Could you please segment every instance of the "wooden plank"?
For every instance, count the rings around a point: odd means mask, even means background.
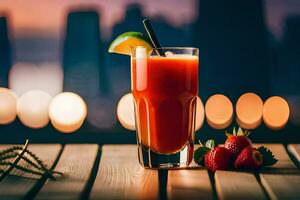
[[[300,163],[300,144],[289,144],[287,147],[290,153],[294,155],[293,156],[297,159],[299,165]]]
[[[208,174],[207,170],[204,168],[199,168],[197,171],[197,169],[175,170],[169,170],[167,188],[167,193],[168,199],[205,199],[210,200],[208,199],[213,199],[213,195],[211,183]]]
[[[296,175],[286,174],[285,175],[281,174],[263,174],[265,175],[261,175],[261,181],[262,183],[269,195],[270,199],[274,200],[279,199],[292,199],[299,200],[300,198],[300,174]]]
[[[49,199],[50,196],[52,200],[53,199],[80,199],[81,196],[90,177],[93,166],[97,155],[98,149],[98,145],[94,144],[71,144],[65,146],[63,152],[55,169],[57,171],[63,172],[64,176],[55,181],[51,180],[48,180],[38,194],[37,193],[36,199]]]
[[[299,171],[295,165],[291,160],[288,155],[283,145],[279,144],[263,144],[273,152],[276,157],[277,157],[278,161],[275,165],[271,167],[261,171],[260,178],[262,184],[271,199],[300,199],[300,176]]]
[[[215,180],[216,188],[218,195],[220,199],[262,199],[266,197],[263,190],[252,172],[244,172],[222,171],[217,171],[215,174]],[[257,147],[263,145],[269,148],[276,156],[279,160],[274,166],[262,169],[261,173],[265,174],[282,173],[286,174],[287,173],[294,173],[299,171],[290,159],[283,145],[279,144],[256,144],[253,146]]]
[[[36,175],[30,175],[26,174],[26,176],[23,172],[14,169],[11,173],[12,174],[16,174],[24,176],[28,177],[27,178],[23,177],[11,176],[9,176],[1,182],[0,187],[0,199],[21,199],[37,184],[38,180]],[[60,144],[29,144],[28,149],[37,155],[38,155],[41,160],[45,161],[46,165],[51,167],[54,162],[59,154],[62,148]],[[10,146],[5,145],[7,146],[1,146],[0,148],[3,149]],[[23,160],[20,164],[24,164]]]
[[[216,188],[219,199],[229,200],[236,199],[251,199],[256,200],[265,199],[266,197],[260,185],[256,179],[253,173],[248,172],[226,171],[216,171],[215,176],[215,180]]]
[[[256,144],[255,147],[264,146],[270,149],[278,160],[278,162],[274,165],[271,167],[263,168],[261,171],[261,173],[267,174],[268,173],[275,174],[273,173],[291,174],[298,173],[299,171],[296,166],[289,157],[283,145],[281,144]]]
[[[136,145],[104,145],[102,148],[102,154],[100,164],[95,182],[91,192],[90,198],[93,199],[158,199],[159,195],[159,191],[158,174],[157,170],[152,170],[144,169],[138,162],[138,154]]]

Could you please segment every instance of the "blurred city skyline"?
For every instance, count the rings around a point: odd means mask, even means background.
[[[184,35],[174,40],[176,34],[167,32],[159,35],[160,39],[165,46],[180,46],[193,45],[192,40],[198,40],[191,35],[191,29],[196,22],[201,13],[199,13],[201,6],[201,0],[188,0],[184,1],[176,0],[149,1],[143,0],[116,0],[112,1],[86,0],[67,0],[63,1],[53,0],[43,0],[43,2],[36,0],[29,0],[25,1],[15,0],[1,0],[0,7],[0,16],[5,17],[7,22],[8,32],[12,45],[12,57],[15,62],[20,61],[42,61],[61,62],[61,50],[66,30],[68,13],[76,11],[93,11],[98,13],[99,17],[100,35],[101,39],[104,43],[108,43],[117,35],[125,31],[143,31],[142,18],[135,18],[137,15],[160,21],[174,30],[183,30]],[[300,5],[300,1],[294,0],[288,0],[284,1],[278,0],[263,0],[264,22],[267,28],[267,31],[271,33],[273,37],[279,40],[283,37],[286,19],[290,16],[299,15]],[[121,23],[127,22],[126,25]],[[126,22],[126,17],[129,17]],[[129,10],[132,8],[136,10]]]
[[[61,34],[65,31],[66,19],[70,10],[83,9],[92,9],[98,11],[101,18],[100,23],[103,40],[109,40],[112,34],[113,27],[124,20],[127,7],[131,4],[137,4],[141,5],[141,9],[144,16],[148,16],[152,18],[158,17],[162,17],[171,25],[177,27],[195,22],[198,16],[198,0],[162,0],[158,1],[136,0],[115,0],[111,1],[87,0],[43,0],[43,2],[36,0],[1,0],[0,7],[0,16],[6,16],[9,22],[9,26],[14,37],[21,37],[35,35],[50,37],[61,37]],[[286,17],[291,15],[299,14],[300,6],[300,1],[296,0],[264,0],[266,19],[266,24],[271,32],[277,37],[281,37],[283,32],[283,24]]]
[[[142,0],[118,0],[112,1],[88,0],[60,1],[56,0],[46,1],[29,0],[25,1],[0,0],[0,86],[13,86],[17,92],[21,94],[25,91],[34,88],[46,90],[52,94],[62,91],[73,91],[79,94],[86,100],[89,109],[88,118],[83,130],[92,132],[100,129],[104,132],[115,131],[124,131],[116,121],[115,111],[117,103],[121,96],[129,92],[131,87],[130,74],[130,60],[128,56],[109,54],[106,49],[113,38],[126,31],[134,31],[145,32],[141,21],[146,17],[150,19],[162,46],[192,46],[200,48],[199,85],[199,95],[204,102],[213,94],[222,93],[226,95],[235,103],[239,96],[246,92],[255,92],[264,99],[272,95],[279,95],[289,100],[292,107],[292,115],[299,126],[300,84],[299,74],[300,58],[299,38],[300,30],[300,0],[265,0],[234,1],[220,0],[216,2],[209,0],[189,0],[185,1],[175,0],[150,1]],[[204,126],[204,131],[208,130],[208,126]]]
[[[0,7],[0,15],[7,15],[10,27],[12,28],[12,32],[15,37],[21,37],[33,35],[40,35],[59,37],[65,30],[67,16],[70,11],[78,9],[83,10],[94,10],[98,12],[101,18],[100,23],[103,39],[109,40],[114,26],[125,18],[127,7],[133,4],[140,4],[143,14],[143,15],[151,17],[162,17],[169,23],[174,26],[180,26],[191,23],[197,18],[196,0],[187,0],[183,1],[179,0],[164,0],[156,1],[134,0],[118,0],[110,1],[88,0],[67,0],[63,1],[57,0],[45,0],[42,2],[38,0],[28,0],[24,1],[12,0],[1,0]]]

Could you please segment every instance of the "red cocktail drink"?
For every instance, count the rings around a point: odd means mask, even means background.
[[[172,56],[168,53],[166,57],[154,55],[149,55],[149,50],[143,49],[137,49],[131,59],[132,81],[132,90],[135,103],[136,119],[136,123],[139,145],[147,151],[157,154],[171,155],[182,152],[186,147],[187,154],[185,164],[188,165],[191,161],[191,156],[193,149],[194,131],[194,127],[196,104],[198,92],[198,50],[193,48],[174,48],[167,50],[173,52]],[[153,166],[160,167],[161,163],[152,163]],[[140,152],[140,160],[145,157]],[[148,158],[147,161],[150,162],[152,158]],[[151,168],[151,163],[148,164]],[[177,165],[182,167],[182,164]],[[156,52],[153,50],[152,54]]]

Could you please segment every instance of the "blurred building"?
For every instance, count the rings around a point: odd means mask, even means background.
[[[0,14],[0,87],[7,87],[8,85],[8,75],[12,60],[11,59],[11,49],[9,37],[8,26],[7,20],[5,16],[1,16]]]

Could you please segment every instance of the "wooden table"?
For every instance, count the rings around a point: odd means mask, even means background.
[[[264,144],[272,150],[279,160],[277,164],[271,168],[262,170],[257,173],[237,171],[218,171],[214,174],[210,173],[204,168],[198,167],[194,164],[188,169],[182,170],[145,170],[139,164],[137,158],[137,150],[135,145],[105,145],[101,148],[96,144],[69,144],[65,145],[55,144],[31,144],[28,148],[39,155],[53,169],[63,172],[64,176],[54,181],[44,177],[37,179],[22,178],[14,176],[9,176],[0,183],[0,199],[160,199],[246,199],[300,199],[300,175],[297,167],[300,159],[300,144],[292,144],[285,146],[278,144]],[[9,145],[0,145],[1,150]]]

